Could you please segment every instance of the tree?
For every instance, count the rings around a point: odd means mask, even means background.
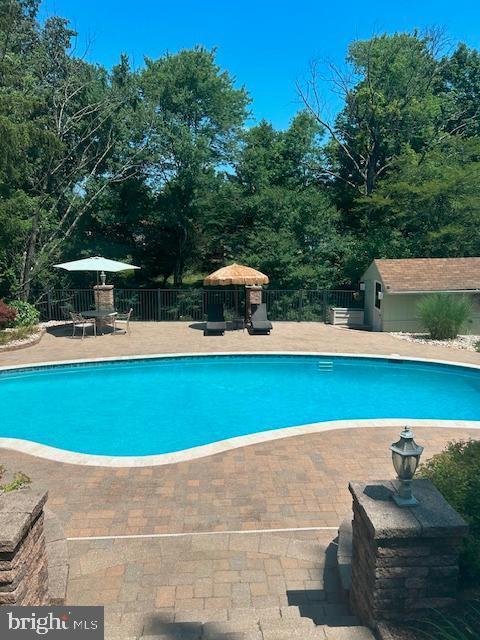
[[[284,132],[275,131],[265,120],[245,133],[243,149],[235,166],[236,176],[230,180],[229,197],[231,204],[224,219],[223,235],[214,243],[223,247],[224,256],[256,266],[268,274],[273,286],[285,288],[316,288],[327,287],[342,281],[342,266],[348,241],[339,234],[339,212],[332,203],[324,186],[318,184],[311,169],[321,152],[319,127],[309,114],[300,113],[293,120],[288,130]]]
[[[412,150],[406,151],[398,157],[388,177],[379,183],[374,193],[357,200],[357,216],[365,222],[365,263],[374,257],[394,258],[399,257],[442,257],[475,256],[480,255],[480,237],[478,233],[480,226],[480,139],[451,136],[443,141],[442,145],[424,153],[416,153]]]
[[[467,136],[480,136],[480,55],[477,50],[468,48],[465,44],[460,44],[450,57],[446,56],[443,60],[442,73],[444,84],[443,89],[446,99],[445,115],[450,121],[449,129]]]
[[[192,50],[184,50],[174,55],[167,55],[155,61],[147,59],[145,69],[141,75],[142,94],[155,117],[155,128],[152,138],[152,152],[148,162],[148,174],[159,195],[157,210],[162,219],[158,221],[160,227],[168,230],[170,239],[174,242],[174,285],[181,285],[183,273],[188,262],[194,255],[202,213],[197,204],[199,194],[205,186],[209,189],[219,168],[231,162],[235,152],[239,134],[247,113],[246,109],[249,101],[245,89],[234,89],[234,79],[226,72],[220,69],[215,60],[215,52],[199,47]]]
[[[138,150],[142,142],[131,135],[125,146],[123,122],[125,110],[132,107],[128,92],[102,69],[69,54],[73,33],[62,18],[50,18],[41,27],[36,21],[37,3],[17,0],[5,0],[1,17],[3,53],[0,71],[4,83],[3,98],[0,104],[0,126],[9,141],[8,149],[0,161],[0,194],[0,219],[15,215],[9,226],[15,230],[15,242],[5,242],[0,248],[0,259],[7,267],[10,288],[25,300],[30,296],[31,287],[59,253],[73,233],[83,215],[109,184],[129,177],[136,170]]]
[[[344,99],[344,107],[333,123],[328,120],[323,111],[316,65],[312,70],[312,76],[306,87],[299,86],[300,95],[306,108],[330,135],[323,162],[319,168],[320,175],[328,175],[350,187],[356,195],[370,195],[378,181],[388,170],[405,144],[419,151],[432,145],[442,129],[440,114],[441,99],[437,94],[441,66],[438,57],[441,41],[436,33],[422,35],[414,33],[376,36],[366,41],[355,41],[350,45],[347,58],[348,70],[344,72],[332,66],[334,88]]]

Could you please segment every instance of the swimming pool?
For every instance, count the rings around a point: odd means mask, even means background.
[[[480,369],[386,358],[307,355],[209,355],[138,359],[4,370],[0,372],[0,437],[31,441],[65,450],[104,456],[145,456],[173,452],[263,431],[327,421],[389,418],[480,421]]]

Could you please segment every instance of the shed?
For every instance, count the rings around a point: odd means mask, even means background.
[[[471,300],[473,309],[472,318],[464,331],[473,334],[480,334],[480,257],[468,258],[421,258],[399,259],[378,259],[373,261],[363,275],[361,280],[365,293],[365,323],[374,331],[395,331],[418,332],[423,330],[419,322],[417,307],[419,301],[433,292],[442,292],[468,296]]]

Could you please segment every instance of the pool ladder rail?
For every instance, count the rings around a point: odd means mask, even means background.
[[[321,360],[317,362],[317,370],[322,373],[332,372],[333,370],[333,361]]]

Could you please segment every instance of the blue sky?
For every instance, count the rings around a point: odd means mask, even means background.
[[[295,86],[296,81],[306,77],[311,60],[329,60],[339,64],[344,60],[348,43],[355,39],[367,38],[374,33],[400,31],[436,26],[446,29],[453,47],[459,40],[480,49],[480,4],[474,0],[402,0],[361,2],[349,0],[326,2],[319,0],[292,0],[287,3],[270,0],[179,0],[175,2],[160,0],[44,0],[41,15],[63,15],[79,33],[78,50],[83,52],[88,42],[87,59],[110,67],[118,61],[121,52],[127,53],[135,67],[142,66],[144,54],[155,59],[167,51],[173,52],[199,44],[218,48],[217,61],[236,77],[237,84],[246,86],[253,100],[252,109],[255,120],[265,118],[281,129],[285,127],[299,107]],[[325,99],[332,113],[338,106],[338,100],[327,93],[325,86]]]

